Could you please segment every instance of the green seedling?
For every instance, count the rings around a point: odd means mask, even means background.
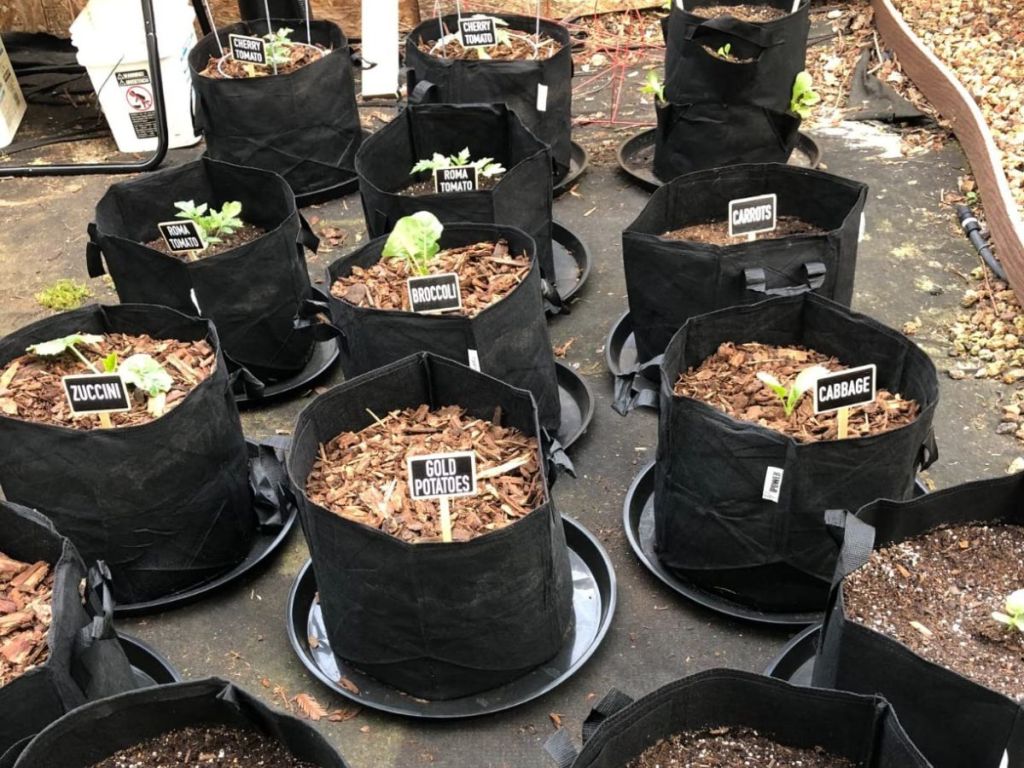
[[[64,311],[78,308],[86,298],[90,298],[93,293],[85,286],[72,279],[65,278],[57,281],[52,285],[35,294],[34,298],[43,307],[56,311]]]
[[[659,77],[655,69],[648,70],[647,78],[641,86],[640,90],[642,94],[652,97],[662,104],[665,100],[665,88]]]
[[[69,351],[73,354],[84,364],[94,372],[99,373],[95,365],[85,357],[76,346],[80,344],[87,346],[94,347],[104,341],[101,335],[87,334],[79,332],[63,337],[42,342],[28,346],[25,350],[30,354],[47,357],[55,357]]]
[[[269,65],[282,65],[290,62],[290,53],[293,43],[290,38],[290,36],[294,30],[286,27],[282,27],[264,36],[267,61]]]
[[[444,228],[435,215],[426,211],[422,211],[399,219],[385,244],[382,254],[385,258],[400,258],[405,260],[414,274],[421,275],[429,275],[429,265],[440,249],[440,238]]]
[[[1011,628],[1024,633],[1024,590],[1016,590],[1008,596],[1005,602],[1005,613],[1001,612],[993,612],[991,615],[994,620]]]
[[[103,359],[103,368],[106,373],[113,373],[117,371],[118,365],[118,357],[116,353],[112,353]]]
[[[812,76],[806,70],[800,72],[795,78],[792,91],[790,110],[803,119],[808,118],[812,112],[812,108],[820,102],[820,95],[814,90]]]
[[[731,58],[731,43],[727,43],[716,50],[717,55],[722,58]]]
[[[174,216],[192,221],[201,229],[206,244],[217,244],[223,242],[223,236],[231,235],[245,224],[239,217],[242,210],[242,204],[237,201],[229,201],[224,203],[220,210],[211,209],[205,202],[197,206],[193,200],[174,202],[179,212]]]
[[[813,366],[800,372],[789,389],[785,388],[777,378],[771,374],[764,372],[759,372],[755,375],[765,386],[776,394],[782,402],[784,408],[784,412],[787,417],[791,416],[803,395],[812,388],[818,378],[830,372],[822,366]]]
[[[161,417],[166,406],[166,395],[173,385],[173,379],[155,359],[147,354],[134,354],[123,361],[119,367],[118,371],[126,383],[147,395],[147,411],[155,418]]]
[[[446,156],[439,153],[434,153],[431,159],[417,161],[409,173],[414,174],[426,171],[433,172],[439,169],[462,167],[475,167],[479,175],[488,178],[495,178],[505,173],[506,169],[501,164],[496,162],[490,157],[485,157],[475,161],[471,160],[468,146],[455,155]]]

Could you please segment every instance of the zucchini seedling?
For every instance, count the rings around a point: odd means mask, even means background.
[[[386,258],[400,258],[406,261],[411,272],[420,276],[429,274],[429,265],[440,249],[440,238],[444,227],[434,214],[427,211],[422,211],[399,219],[386,242],[381,254]]]
[[[430,159],[420,160],[412,167],[410,174],[415,174],[426,171],[433,172],[440,169],[463,167],[475,167],[480,176],[488,178],[495,178],[505,173],[506,169],[499,163],[495,162],[493,158],[485,157],[478,160],[471,160],[469,148],[467,147],[455,155],[446,156],[435,152]]]
[[[829,373],[828,369],[820,365],[816,365],[803,370],[797,376],[791,387],[787,389],[773,374],[759,371],[756,375],[759,381],[778,396],[783,405],[784,412],[787,417],[791,416],[803,395],[813,387],[818,378]]]
[[[80,344],[90,347],[95,347],[103,341],[103,337],[99,335],[89,334],[78,332],[67,336],[42,342],[28,346],[25,350],[30,354],[45,357],[56,357],[66,352],[70,352],[74,355],[85,365],[95,373],[100,372],[97,368],[76,346]]]
[[[166,396],[173,385],[173,379],[167,372],[154,358],[147,354],[134,354],[127,358],[117,367],[117,371],[128,385],[134,387],[135,391],[144,393],[147,397],[147,410],[152,417],[157,418],[163,414],[166,407]]]

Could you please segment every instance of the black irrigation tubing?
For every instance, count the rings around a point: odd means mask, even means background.
[[[986,265],[1000,280],[1007,282],[1007,277],[1005,271],[993,252],[987,238],[987,234],[981,230],[980,223],[973,213],[970,207],[964,204],[956,204],[955,209],[960,225],[966,236]]]

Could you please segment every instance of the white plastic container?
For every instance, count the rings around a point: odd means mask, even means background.
[[[11,63],[10,57],[0,41],[0,148],[5,147],[12,143],[26,110],[26,104]]]
[[[157,125],[152,79],[149,67],[144,23],[139,0],[90,0],[71,26],[72,43],[77,49],[77,61],[86,68],[118,147],[122,152],[146,152],[155,150]],[[199,142],[191,122],[191,83],[187,60],[188,52],[197,42],[194,26],[195,15],[187,0],[159,0],[153,1],[170,148],[189,146]]]

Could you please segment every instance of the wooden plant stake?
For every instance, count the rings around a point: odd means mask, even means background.
[[[449,543],[453,542],[450,503],[449,497],[445,496],[440,498],[440,520],[442,536],[443,543]]]
[[[838,433],[837,438],[840,440],[847,439],[848,435],[849,407],[843,407],[838,409],[837,413],[838,427]]]

